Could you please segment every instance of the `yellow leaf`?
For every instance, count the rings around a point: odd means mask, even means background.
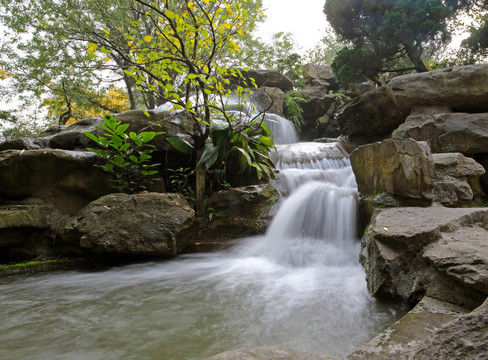
[[[194,10],[195,8],[194,2],[188,2],[187,5],[189,9]]]
[[[150,35],[146,35],[144,38],[145,41],[147,42],[151,42],[152,39]]]
[[[96,47],[89,46],[91,47],[88,48],[88,52],[93,53],[96,51]]]
[[[102,60],[105,61],[109,61],[112,60],[108,57],[103,57]]]

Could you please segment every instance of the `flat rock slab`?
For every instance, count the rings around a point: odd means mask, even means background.
[[[410,303],[415,303],[422,298],[424,294],[470,308],[481,305],[488,293],[488,208],[406,207],[408,208],[392,208],[377,211],[366,235],[362,240],[361,261],[365,268],[368,287],[372,294],[377,297],[401,299]]]
[[[423,256],[429,260],[435,268],[443,272],[450,277],[485,294],[488,294],[488,230],[481,227],[471,227],[459,230],[452,233],[443,234],[442,240],[431,248],[424,252]]]
[[[280,349],[268,347],[259,347],[261,348],[247,349],[241,349],[224,352],[203,360],[338,360],[338,358],[323,354],[298,350],[286,349]]]
[[[440,328],[447,323],[458,318],[466,313],[466,310],[451,304],[437,300],[425,296],[419,304],[413,309],[398,321],[378,335],[362,348],[347,356],[345,360],[403,360],[408,358],[408,354],[419,349],[424,341],[431,336],[433,332]],[[443,359],[441,356],[436,359]]]

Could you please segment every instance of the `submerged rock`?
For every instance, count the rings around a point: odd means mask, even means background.
[[[101,197],[84,208],[74,220],[66,224],[62,237],[66,242],[75,243],[95,254],[158,256],[173,256],[181,252],[187,244],[188,236],[191,232],[195,213],[181,194],[169,194],[153,193],[130,195],[118,193]]]
[[[485,360],[488,355],[488,299],[482,305],[473,311],[454,320],[446,324],[432,333],[419,349],[415,351],[409,359],[416,360],[438,360],[436,359],[449,360],[467,359],[474,360]]]
[[[338,360],[337,358],[328,355],[300,350],[285,349],[281,349],[269,347],[258,347],[260,348],[248,349],[242,349],[227,351],[205,359],[203,360]]]
[[[413,351],[419,349],[427,338],[431,336],[433,332],[445,324],[463,315],[468,311],[457,306],[428,297],[424,297],[414,308],[399,320],[378,335],[364,346],[346,357],[345,360],[401,360],[410,359],[409,355]],[[444,357],[426,357],[421,360],[430,360],[444,359]]]

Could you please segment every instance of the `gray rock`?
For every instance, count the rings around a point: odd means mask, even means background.
[[[478,113],[474,114],[460,113],[438,113],[436,114],[417,114],[409,116],[403,124],[398,127],[393,133],[393,137],[410,138],[420,141],[426,141],[429,145],[433,153],[454,152],[459,152],[467,155],[487,152],[488,146],[488,113]]]
[[[230,241],[252,235],[264,234],[271,219],[271,214],[273,207],[279,200],[279,195],[277,190],[271,185],[253,185],[225,190],[214,193],[206,203],[207,214],[210,219],[198,224],[198,235],[195,240],[191,245],[191,251],[195,251],[211,249],[227,245]]]
[[[88,151],[75,151],[48,149],[38,150],[7,150],[0,153],[0,200],[20,200],[31,197],[39,197],[53,204],[61,211],[68,214],[75,214],[90,201],[114,191],[110,188],[109,175],[93,165],[100,161],[98,156]]]
[[[276,87],[269,87],[265,86],[254,90],[254,93],[250,97],[252,105],[257,107],[257,111],[271,113],[283,116],[284,106],[284,92],[280,89]]]
[[[81,255],[81,249],[76,246],[71,246],[60,241],[58,234],[68,216],[63,216],[53,205],[37,200],[38,204],[6,205],[0,206],[0,261],[8,262],[28,260],[39,257],[76,256]]]
[[[360,193],[373,196],[379,193],[386,193],[395,196],[425,200],[430,201],[433,196],[433,184],[434,170],[432,156],[428,147],[425,143],[417,142],[411,139],[389,139],[382,142],[361,146],[351,153],[350,158]]]
[[[401,113],[388,95],[385,87],[382,87],[366,93],[339,109],[335,116],[336,120],[339,125],[342,134],[355,138],[367,138],[367,142],[372,142],[368,139],[380,140],[388,136],[405,121],[406,115]]]
[[[368,288],[373,295],[379,297],[400,299],[413,303],[419,300],[424,294],[469,308],[479,305],[487,295],[480,292],[485,272],[481,270],[488,259],[482,260],[470,257],[473,251],[478,251],[478,255],[483,258],[486,254],[481,239],[488,239],[488,232],[485,227],[488,222],[488,208],[448,208],[440,207],[418,208],[411,207],[386,209],[377,211],[366,235],[362,240],[361,261],[365,268]],[[452,263],[447,263],[442,254],[446,254],[446,244],[450,244],[447,248],[457,252],[460,260],[451,259]],[[463,240],[467,243],[462,246],[456,243],[461,239],[466,239],[474,234],[473,240]],[[464,268],[455,264],[470,259]],[[473,263],[480,263],[480,268],[472,267]],[[457,275],[448,273],[451,267]]]
[[[411,352],[421,347],[426,338],[430,337],[432,333],[445,324],[463,315],[467,312],[465,309],[428,297],[424,297],[415,307],[399,320],[378,335],[364,346],[346,357],[345,360],[403,360],[407,359]],[[433,357],[432,359],[442,359]]]
[[[12,149],[17,150],[33,150],[38,149],[45,148],[47,144],[41,139],[33,138],[16,138],[18,139],[13,139],[0,143],[0,151]]]
[[[254,78],[257,86],[260,87],[264,86],[271,87],[275,87],[279,88],[284,92],[292,90],[294,86],[293,82],[288,77],[277,71],[273,70],[249,70],[248,72],[244,72],[243,75],[247,78]]]
[[[273,348],[269,347],[259,347],[261,348],[247,349],[241,349],[229,351],[204,359],[205,360],[338,360],[337,358],[323,354],[298,350]]]
[[[335,76],[331,67],[327,65],[319,65],[308,63],[303,66],[303,74],[305,81],[306,87],[318,87],[326,91],[337,87],[337,82]]]
[[[319,118],[325,115],[327,112],[336,101],[336,96],[327,94],[325,91],[316,89],[307,89],[298,91],[299,96],[303,97],[306,100],[299,103],[303,111],[303,118],[306,120],[310,120],[315,121]]]
[[[438,154],[433,154],[433,158],[435,169],[434,192],[434,200],[441,203],[446,206],[460,206],[469,204],[473,200],[474,196],[479,194],[481,190],[479,176],[485,173],[485,169],[473,159],[466,157],[459,153],[442,153]]]
[[[439,359],[446,360],[457,360],[461,359],[480,360],[486,360],[488,356],[488,299],[481,306],[470,313],[462,316],[446,324],[440,329],[436,331],[423,343],[421,347],[412,354],[408,359],[415,360],[435,360]]]
[[[75,219],[66,224],[62,237],[66,242],[73,243],[79,242],[82,247],[96,254],[159,256],[173,256],[181,252],[187,244],[194,220],[194,211],[182,195],[153,193],[130,195],[117,193],[104,196],[94,201],[84,208]]]
[[[443,233],[441,239],[426,250],[423,255],[433,267],[460,283],[477,290],[482,293],[488,295],[488,224],[479,224],[482,226],[464,227],[455,231],[447,233]]]
[[[426,106],[439,105],[448,106],[454,111],[479,112],[488,109],[488,64],[478,64],[465,66],[455,67],[414,74],[399,76],[392,79],[386,86],[389,95],[400,111],[404,114],[409,114],[412,109],[419,106]]]

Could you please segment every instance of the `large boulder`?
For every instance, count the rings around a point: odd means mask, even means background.
[[[95,254],[125,255],[140,256],[157,256],[170,257],[182,252],[188,242],[194,220],[194,211],[182,195],[167,193],[153,193],[130,195],[118,193],[108,195],[95,200],[82,210],[77,217],[66,224],[62,235],[64,242],[77,244]]]
[[[386,88],[382,87],[370,92],[364,94],[350,103],[348,103],[337,111],[335,118],[343,135],[347,135],[360,142],[365,143],[389,137],[392,131],[396,129],[404,121],[406,116],[400,112],[395,104],[388,95]]]
[[[317,88],[325,91],[326,92],[331,89],[335,89],[337,86],[337,82],[335,76],[331,67],[327,65],[318,65],[309,63],[304,65],[302,69],[306,87],[309,88]]]
[[[473,112],[488,111],[488,64],[462,66],[430,71],[422,73],[399,76],[392,79],[386,86],[388,94],[401,112],[408,115],[414,107],[425,106],[448,106],[454,111]]]
[[[0,206],[0,263],[5,262],[28,260],[41,256],[45,256],[50,257],[64,255],[80,255],[80,249],[76,247],[65,246],[59,239],[57,235],[59,229],[66,218],[51,204],[44,203],[38,199],[36,200],[32,199],[30,204],[14,205],[4,205]]]
[[[473,311],[449,322],[436,330],[427,339],[409,358],[413,360],[435,360],[439,359],[448,360],[468,359],[473,360],[483,360],[487,358],[488,350],[488,299],[482,305]]]
[[[40,149],[38,150],[8,150],[0,152],[0,201],[6,201],[21,200],[26,198],[35,197],[41,198],[53,204],[64,213],[74,214],[94,199],[112,192],[108,174],[94,166],[100,162],[99,156],[87,151],[73,151],[53,149]]]
[[[306,120],[311,120],[312,124],[318,119],[326,114],[327,112],[336,101],[336,96],[327,94],[325,91],[317,89],[305,89],[297,92],[299,96],[303,97],[306,100],[300,102],[300,106],[303,111],[303,118]]]
[[[260,87],[264,86],[271,87],[276,87],[280,89],[284,92],[292,90],[294,86],[293,81],[286,76],[279,72],[275,70],[250,70],[242,74],[247,78],[254,78],[257,86]]]
[[[418,208],[413,207],[377,210],[374,219],[362,241],[361,261],[365,269],[368,288],[375,297],[401,299],[410,303],[415,303],[426,295],[468,308],[473,308],[481,304],[488,294],[488,254],[486,243],[488,236],[488,208],[450,208],[440,207]]]
[[[450,152],[458,152],[468,155],[488,152],[488,113],[478,113],[474,114],[462,113],[427,113],[413,114],[407,118],[405,122],[396,129],[393,133],[393,137],[412,138],[418,141],[426,141],[429,145],[433,153]]]
[[[197,240],[192,245],[194,251],[212,249],[226,244],[231,240],[265,233],[271,219],[271,214],[273,207],[279,200],[279,195],[277,190],[269,184],[263,185],[253,185],[223,190],[215,193],[207,200],[206,205],[207,213],[209,218],[202,223],[198,224],[198,233]]]
[[[427,144],[409,139],[389,139],[384,141],[358,147],[350,156],[351,163],[356,179],[360,193],[365,195],[372,196],[382,193],[386,193],[395,197],[419,199],[429,202],[433,199],[433,189],[434,169],[432,157]]]
[[[460,153],[440,153],[438,154],[432,154],[433,158],[435,170],[434,192],[435,196],[434,200],[441,203],[446,206],[461,206],[469,204],[473,198],[481,193],[481,187],[479,179],[480,175],[485,174],[485,169],[473,159],[464,156]]]
[[[256,107],[257,111],[271,113],[283,116],[284,106],[284,99],[285,95],[283,91],[276,87],[271,87],[265,86],[254,90],[252,95],[249,96],[251,103],[251,105]]]

